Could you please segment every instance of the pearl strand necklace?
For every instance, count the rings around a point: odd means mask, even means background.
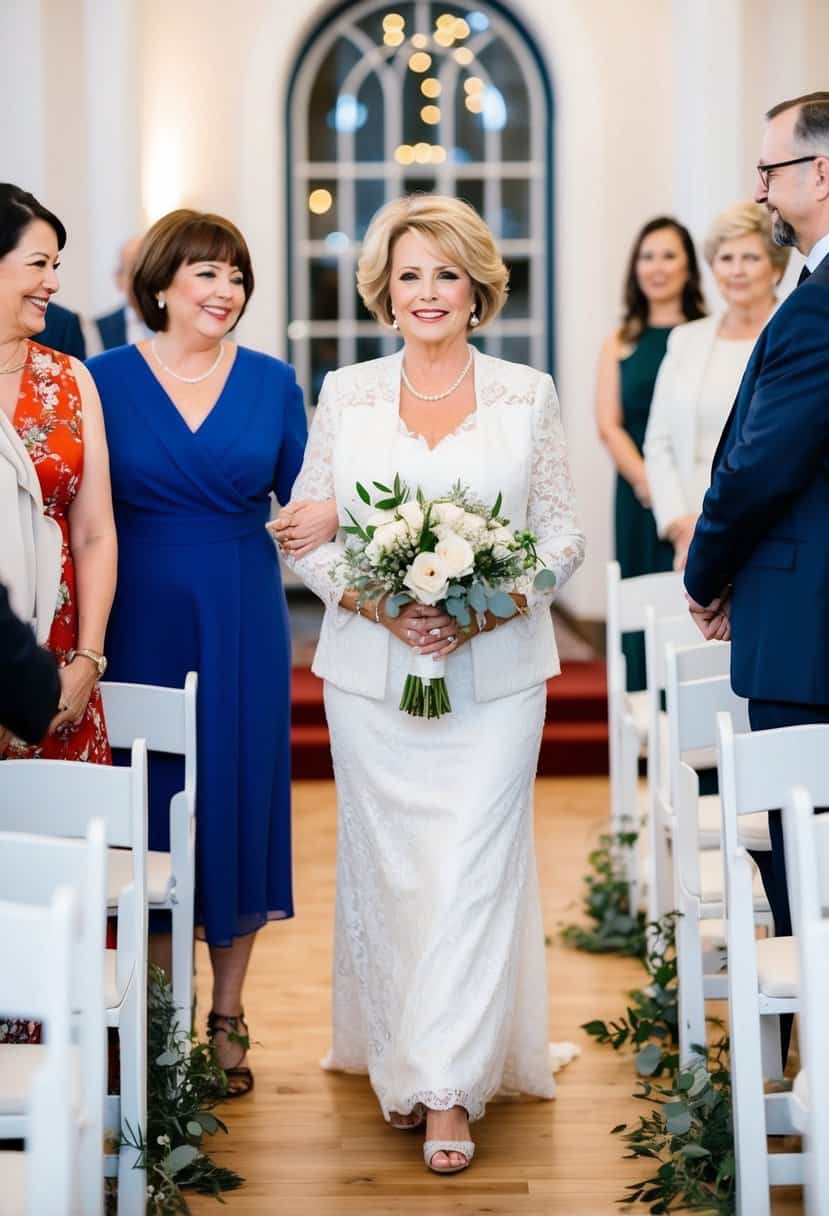
[[[401,362],[401,377],[408,391],[416,398],[423,401],[436,401],[444,399],[453,393],[459,386],[470,370],[473,360],[473,350],[470,346],[467,362],[460,374],[447,390],[437,393],[422,393],[414,388],[406,372],[405,367]]]
[[[165,364],[159,355],[156,344],[156,340],[154,337],[150,343],[153,354],[160,367],[167,373],[178,381],[189,384],[195,384],[203,381],[210,377],[216,370],[223,357],[225,345],[224,341],[220,341],[219,350],[215,360],[208,370],[200,375],[193,377],[184,376],[179,374]]]

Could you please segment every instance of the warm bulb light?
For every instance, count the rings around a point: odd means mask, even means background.
[[[482,95],[478,93],[466,95],[465,103],[466,107],[469,112],[477,114],[482,112],[483,108],[483,102]]]
[[[413,149],[415,162],[419,164],[426,164],[431,162],[432,158],[432,146],[424,142],[420,142],[415,144]]]
[[[407,144],[402,144],[397,147],[394,154],[395,161],[402,165],[409,165],[413,163],[415,159],[415,153],[413,148]]]
[[[446,149],[439,145],[433,145],[431,151],[431,159],[432,163],[439,164],[446,161],[447,157]]]
[[[411,41],[412,45],[417,49],[424,49],[428,44],[428,37],[423,34],[419,33],[412,36]]]
[[[322,187],[311,192],[308,199],[308,205],[309,209],[313,214],[322,215],[328,212],[333,204],[333,197],[330,191]]]
[[[453,15],[445,13],[437,17],[435,24],[437,29],[452,29],[458,19]]]
[[[423,80],[421,84],[421,91],[423,95],[431,99],[436,98],[440,96],[442,87],[438,79],[433,77],[430,77]]]
[[[422,73],[428,70],[431,66],[432,60],[430,55],[422,51],[417,51],[410,56],[408,63],[409,68],[414,72],[418,73]]]
[[[420,116],[423,122],[430,125],[436,125],[440,120],[440,110],[438,106],[429,104],[422,107],[420,112]]]
[[[385,33],[383,41],[386,46],[395,47],[399,46],[405,41],[404,34],[401,30],[392,30]]]
[[[384,31],[387,32],[394,30],[402,30],[405,26],[405,19],[401,14],[391,13],[385,16],[382,23]]]
[[[458,64],[462,66],[467,66],[473,61],[474,56],[470,49],[466,47],[457,48],[453,53],[453,57]]]
[[[457,18],[452,27],[452,31],[456,40],[461,40],[467,38],[471,32],[469,24],[462,18]]]
[[[469,95],[475,95],[480,93],[483,91],[484,85],[482,79],[476,76],[469,76],[464,82],[464,91]]]
[[[435,42],[440,46],[444,48],[451,47],[455,39],[454,33],[448,29],[440,29],[435,32],[434,37]]]

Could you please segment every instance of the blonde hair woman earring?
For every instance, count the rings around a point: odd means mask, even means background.
[[[502,1086],[548,1099],[555,1093],[547,1035],[545,957],[532,843],[532,793],[549,676],[559,672],[548,592],[515,596],[523,612],[503,622],[483,613],[465,634],[441,606],[406,605],[394,619],[385,612],[385,597],[361,605],[337,571],[344,545],[341,538],[290,564],[327,605],[313,670],[324,679],[339,809],[333,1041],[327,1068],[367,1072],[385,1119],[399,1128],[426,1125],[424,1160],[432,1171],[449,1174],[468,1167],[475,1149],[468,1128]],[[402,352],[330,373],[323,386],[295,496],[313,500],[336,499],[338,510],[367,522],[371,512],[356,494],[355,483],[389,482],[396,474],[429,497],[446,496],[458,479],[484,502],[501,496],[512,527],[530,529],[560,588],[583,560],[584,539],[577,522],[556,393],[549,375],[481,354],[469,346],[469,335],[495,318],[504,300],[508,274],[488,228],[472,208],[456,199],[417,194],[388,204],[372,220],[358,268],[358,286],[367,308],[404,338]],[[444,658],[453,712],[436,720],[416,719],[398,711],[398,693],[412,650]]]
[[[709,481],[713,456],[754,344],[776,306],[776,289],[788,263],[789,252],[772,241],[771,221],[765,208],[748,201],[735,204],[717,217],[705,241],[704,251],[725,305],[716,314],[673,329],[655,387],[644,447],[646,472],[659,536],[673,543],[675,569],[684,568],[688,548]]]

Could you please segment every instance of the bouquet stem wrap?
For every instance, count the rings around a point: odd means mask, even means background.
[[[429,655],[415,655],[413,652],[410,656],[410,670],[405,682],[399,708],[413,716],[428,718],[437,718],[452,711],[445,680],[446,660],[436,659]]]

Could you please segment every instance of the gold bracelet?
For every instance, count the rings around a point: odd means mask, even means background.
[[[380,596],[375,602],[375,621],[378,625],[382,623],[381,620],[381,608],[382,604],[383,596]]]

